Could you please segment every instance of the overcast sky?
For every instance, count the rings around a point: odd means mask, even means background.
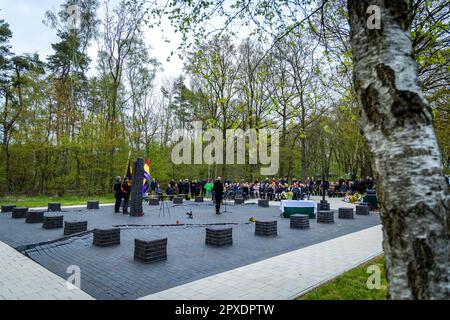
[[[49,28],[43,24],[44,17],[47,10],[59,11],[61,4],[65,1],[61,0],[0,0],[0,18],[8,22],[13,33],[12,43],[13,47],[13,52],[17,54],[38,52],[43,60],[53,52],[51,44],[58,41],[55,31]],[[180,43],[180,36],[174,33],[168,25],[165,29],[164,36],[170,39],[171,43],[169,44],[164,41],[160,30],[152,30],[149,28],[144,28],[146,35],[147,44],[152,46],[151,55],[159,60],[163,64],[164,70],[164,76],[173,78],[182,73],[182,68],[183,62],[176,56],[172,56],[170,64],[167,60],[171,51],[175,51]],[[95,42],[89,51],[91,57],[95,62],[98,46]],[[95,74],[95,64],[92,64],[90,74]],[[113,3],[119,0],[112,0]]]

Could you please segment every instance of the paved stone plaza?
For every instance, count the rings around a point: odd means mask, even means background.
[[[81,289],[96,299],[137,299],[272,258],[379,225],[380,221],[378,214],[373,213],[369,216],[355,216],[355,220],[339,220],[335,212],[335,224],[323,225],[311,220],[311,228],[307,230],[290,229],[290,220],[281,218],[278,205],[260,209],[256,204],[236,205],[228,205],[228,213],[218,216],[214,214],[214,206],[210,203],[196,204],[186,201],[185,204],[176,206],[169,202],[170,213],[160,214],[159,207],[144,206],[145,216],[140,218],[114,214],[112,207],[103,207],[99,210],[63,209],[64,221],[88,221],[88,229],[121,227],[121,245],[107,248],[99,248],[92,245],[93,236],[91,232],[78,236],[64,238],[63,229],[49,230],[42,229],[42,224],[30,225],[21,220],[13,220],[10,214],[0,214],[0,240],[22,252],[47,269],[64,279],[68,277],[67,268],[73,265],[79,266],[81,270]],[[168,238],[168,260],[147,265],[133,260],[135,238],[146,240],[154,240]],[[222,248],[205,246],[205,227],[215,225],[233,228],[233,246]],[[248,221],[252,216],[262,221],[278,221],[278,237],[274,238],[255,237],[255,225]],[[351,206],[341,201],[332,199],[332,209]],[[186,212],[193,211],[193,219],[188,219]],[[177,219],[182,225],[177,226]]]

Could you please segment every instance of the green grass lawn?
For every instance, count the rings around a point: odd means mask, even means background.
[[[88,200],[99,200],[101,204],[111,203],[115,202],[113,195],[107,195],[105,196],[99,196],[85,197],[75,196],[53,197],[38,196],[34,197],[18,196],[16,197],[12,196],[4,197],[0,197],[0,205],[4,205],[8,204],[15,205],[18,207],[26,207],[30,208],[37,207],[47,207],[48,203],[55,202],[60,203],[64,206],[79,205],[86,205]]]
[[[380,257],[365,264],[345,273],[329,282],[315,289],[303,296],[298,298],[298,300],[384,300],[387,296],[387,283],[384,271],[384,257]],[[381,288],[373,290],[368,289],[366,284],[368,279],[371,274],[367,274],[367,268],[372,265],[376,265],[380,267],[381,271]]]

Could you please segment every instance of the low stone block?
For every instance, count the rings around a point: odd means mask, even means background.
[[[87,202],[87,210],[98,210],[100,209],[100,205],[99,201],[92,200]]]
[[[370,215],[370,207],[367,205],[357,205],[356,208],[356,215]]]
[[[258,236],[271,237],[275,237],[278,235],[277,228],[277,221],[257,221],[256,224],[255,231],[255,235]]]
[[[293,229],[309,229],[310,227],[309,215],[291,215],[290,218],[290,227]]]
[[[111,246],[120,245],[120,230],[119,228],[115,228],[113,229],[95,229],[94,231],[93,244],[94,246],[103,247],[107,247]]]
[[[354,209],[352,208],[339,208],[338,211],[338,218],[341,219],[354,219]]]
[[[28,211],[26,215],[26,222],[27,224],[31,224],[42,223],[45,212],[46,211],[36,211],[32,212]]]
[[[15,219],[25,219],[28,211],[30,209],[26,208],[14,208],[12,212],[12,218]]]
[[[259,207],[263,207],[265,208],[269,207],[269,201],[264,199],[260,199],[259,201],[258,199],[258,205]]]
[[[48,206],[48,212],[61,212],[61,203],[49,203]]]
[[[158,198],[150,198],[149,201],[149,205],[152,206],[158,206],[160,205],[159,200]]]
[[[183,200],[184,202],[183,198],[179,197],[175,197],[173,200],[173,203],[176,204],[183,204]]]
[[[145,240],[135,239],[135,244],[134,259],[147,264],[157,262],[163,261],[167,260],[167,246],[168,238],[165,239],[149,241]]]
[[[334,223],[334,212],[332,211],[318,211],[317,218],[317,223],[321,223],[328,224]]]
[[[87,231],[88,223],[87,221],[84,221],[80,222],[65,222],[64,225],[64,235],[71,235],[80,233],[85,232]]]
[[[43,228],[46,229],[58,229],[63,228],[63,221],[64,217],[62,216],[44,216],[43,219]]]
[[[12,212],[15,207],[16,209],[16,205],[4,205],[2,206],[1,207],[1,212],[4,213],[8,213]]]
[[[203,203],[204,202],[204,198],[202,197],[196,197],[195,200],[196,203]]]
[[[235,204],[238,205],[244,204],[244,202],[245,202],[243,198],[236,198],[235,200]]]
[[[232,246],[233,244],[232,228],[221,229],[215,228],[206,228],[206,239],[205,243],[210,246],[221,247]]]

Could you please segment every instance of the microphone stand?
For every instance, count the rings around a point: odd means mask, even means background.
[[[225,210],[221,213],[232,213],[232,212],[227,210],[227,201],[226,197],[224,197],[223,202],[224,200],[224,206]],[[224,194],[225,195],[226,191],[226,189]]]

